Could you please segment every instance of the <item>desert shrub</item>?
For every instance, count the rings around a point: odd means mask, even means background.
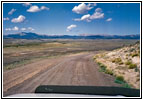
[[[121,85],[125,88],[131,88],[131,86],[125,81],[123,76],[116,76],[116,78],[114,82],[119,84],[123,84]]]
[[[129,69],[132,69],[137,67],[137,65],[135,64],[130,64],[129,67]]]
[[[100,70],[98,71],[102,72],[105,72],[106,70],[106,66],[103,64],[99,62],[98,63],[99,67],[100,65]]]
[[[116,79],[120,81],[123,81],[124,83],[124,77],[122,76],[117,76]]]
[[[136,80],[136,82],[139,81],[140,81],[140,80],[139,76]]]
[[[133,57],[141,55],[138,53],[132,53],[131,56]]]
[[[129,65],[133,63],[130,61],[125,62],[126,65]]]
[[[126,56],[129,56],[129,54],[126,54]]]
[[[96,54],[93,58],[95,61],[96,59],[96,58],[100,57],[97,55]]]
[[[119,62],[121,61],[121,58],[116,58],[112,60],[112,62],[116,62],[114,63]]]
[[[101,54],[100,57],[105,57],[105,54]]]
[[[124,63],[122,62],[117,63],[120,65],[121,65]]]
[[[102,64],[103,65],[100,65],[101,70],[104,71],[106,70],[106,66]]]
[[[120,84],[124,84],[125,83],[124,78],[123,76],[116,76],[116,78],[114,82]]]
[[[97,62],[97,63],[100,67],[102,64],[103,63]]]
[[[140,46],[138,46],[137,49],[140,49]]]
[[[138,41],[134,44],[139,44],[141,42],[139,41]]]
[[[96,60],[96,56],[95,57],[94,55],[93,60]]]
[[[139,70],[136,66],[135,71],[135,72],[139,72]]]
[[[113,75],[113,74],[112,70],[106,69],[105,73],[108,74]]]
[[[128,51],[131,52],[135,51],[135,48],[132,48]]]
[[[137,51],[139,52],[137,52],[140,57],[140,50]]]
[[[122,64],[124,63],[122,62],[121,58],[116,58],[112,60],[113,63],[117,63],[121,65]]]
[[[100,67],[99,71],[101,72],[105,72],[107,74],[113,75],[113,74],[112,70],[108,69],[107,68],[105,65],[99,62],[98,63],[98,64]]]
[[[100,67],[100,71],[99,69],[100,72],[105,72],[106,68],[107,67],[102,67],[104,66]]]
[[[8,66],[9,67],[5,67],[6,70],[8,70],[12,68]]]
[[[124,53],[125,51],[125,53],[129,51],[125,50]]]
[[[126,66],[127,64],[129,69],[137,68],[137,65],[132,63],[131,61],[129,61],[125,62]],[[134,70],[137,71],[136,69]]]

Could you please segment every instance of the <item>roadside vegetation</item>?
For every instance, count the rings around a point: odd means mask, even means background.
[[[99,71],[102,72],[106,73],[107,74],[112,75],[117,78],[115,80],[114,82],[119,84],[123,84],[121,85],[126,88],[131,88],[131,86],[125,81],[123,76],[120,75],[118,76],[115,75],[112,70],[108,69],[107,66],[106,66],[103,64],[99,62],[97,62],[100,67]]]
[[[116,78],[114,82],[118,83],[123,85],[123,87],[131,88],[135,88],[139,89],[140,87],[140,46],[139,42],[136,42],[135,44],[128,46],[126,46],[122,48],[113,50],[114,51],[108,51],[95,55],[93,58],[98,64],[100,66],[100,70],[98,70],[107,74],[113,75]]]

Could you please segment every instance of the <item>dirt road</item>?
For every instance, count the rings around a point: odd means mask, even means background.
[[[43,60],[23,66],[7,71],[6,70],[3,74],[3,87],[4,93],[3,95],[5,96],[13,94],[22,93],[31,93],[35,91],[36,87],[37,87],[40,85],[77,85],[96,86],[121,86],[118,84],[114,83],[114,79],[112,76],[99,72],[99,66],[94,62],[92,58],[95,54],[96,53],[81,53],[77,54],[73,54],[60,57],[56,58],[52,58]]]

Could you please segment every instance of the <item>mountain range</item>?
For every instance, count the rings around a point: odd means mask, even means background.
[[[15,39],[140,39],[140,35],[139,34],[137,35],[88,35],[84,36],[80,35],[79,36],[75,35],[74,36],[70,35],[40,35],[35,33],[29,32],[22,32],[20,33],[14,34],[4,35],[3,38],[6,39],[10,38]]]

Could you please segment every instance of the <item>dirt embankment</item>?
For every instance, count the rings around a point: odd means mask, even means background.
[[[97,54],[94,58],[96,61],[97,62],[104,64],[110,72],[110,73],[112,72],[115,77],[123,77],[123,81],[124,79],[131,87],[139,89],[140,87],[140,45],[141,44],[137,43],[136,44],[131,46],[125,47],[118,49],[108,52],[100,53],[102,54]]]

